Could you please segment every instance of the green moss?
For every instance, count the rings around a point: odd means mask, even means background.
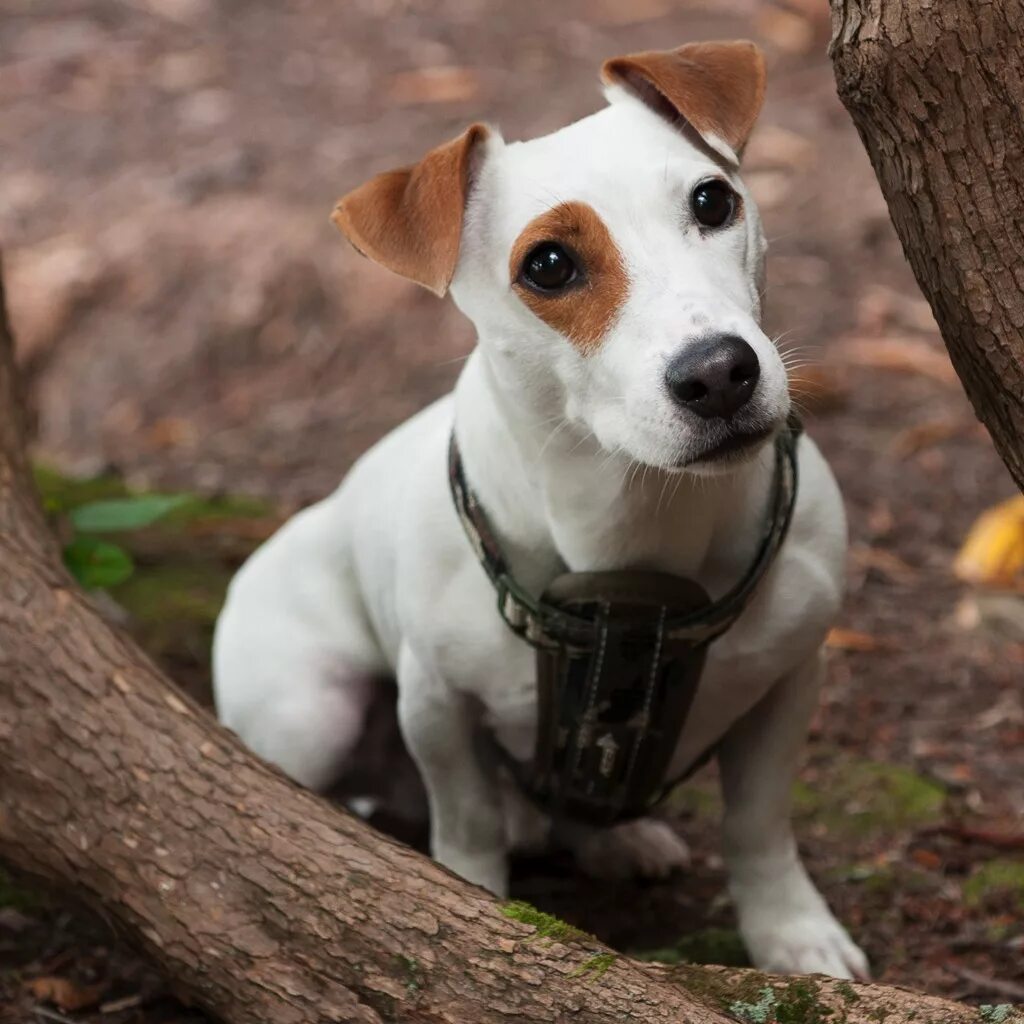
[[[757,1000],[752,1002],[737,1000],[730,1004],[729,1009],[734,1016],[748,1024],[773,1024],[776,1018],[777,1000],[772,986],[765,986],[760,992]]]
[[[713,782],[694,782],[688,781],[672,790],[666,797],[664,807],[671,812],[700,821],[719,821],[722,811],[722,802],[717,783]]]
[[[995,894],[1008,896],[1020,909],[1024,909],[1024,863],[1007,860],[992,860],[978,868],[964,885],[964,900],[970,906],[977,906],[985,902],[989,896]]]
[[[672,972],[670,977],[692,995],[707,1004],[720,1010],[727,1010],[735,1002],[756,1002],[762,990],[770,981],[769,975],[753,970],[747,971],[739,978],[722,975],[717,972],[707,970],[702,967],[689,965],[679,965]]]
[[[45,510],[52,514],[61,514],[86,503],[123,497],[127,495],[128,491],[123,481],[116,476],[104,476],[86,479],[78,479],[67,477],[50,467],[35,464],[33,471],[36,486]]]
[[[794,787],[794,806],[798,816],[823,825],[834,835],[856,838],[930,824],[941,819],[946,793],[941,786],[901,766],[869,761],[845,761],[830,766],[823,779],[813,787],[801,782]]]
[[[187,562],[171,562],[138,566],[134,575],[110,591],[114,599],[128,611],[132,620],[132,632],[147,651],[158,658],[190,651],[198,656],[207,650],[211,641],[214,623],[221,607],[232,572],[230,568],[215,562]]]
[[[538,938],[546,938],[561,942],[590,938],[585,932],[554,916],[541,911],[524,901],[512,901],[501,906],[502,915],[533,927]]]
[[[400,978],[405,985],[407,993],[410,997],[414,996],[423,988],[423,981],[418,961],[414,958],[399,954],[393,958],[399,971]]]
[[[685,935],[670,947],[635,952],[633,955],[642,960],[672,964],[688,963],[697,964],[714,964],[726,966],[749,966],[749,961],[744,944],[736,930],[710,927]]]
[[[846,1004],[853,1005],[861,1000],[851,984],[847,981],[840,981],[836,986],[836,990],[843,999]]]
[[[594,980],[600,979],[610,968],[615,962],[617,958],[613,953],[596,954],[579,966],[570,976],[577,977],[588,975]]]
[[[1002,1004],[996,1005],[984,1004],[979,1007],[979,1015],[985,1024],[1002,1024],[1011,1018],[1015,1011],[1013,1006],[1009,1004]]]
[[[36,464],[32,469],[35,482],[46,511],[55,514],[63,514],[81,506],[92,502],[129,497],[142,492],[133,492],[120,477],[109,475],[83,479],[66,476],[51,467]],[[161,522],[165,524],[183,524],[201,520],[260,518],[273,514],[273,508],[268,502],[254,497],[229,495],[208,498],[189,494],[185,502],[166,516]]]
[[[44,896],[30,888],[26,887],[9,874],[4,868],[0,865],[0,908],[10,908],[26,914],[45,909],[48,901]]]
[[[775,986],[765,985],[759,991],[755,1000],[735,1000],[727,1007],[731,1013],[746,1024],[838,1024],[835,1010],[820,1000],[820,989],[818,983],[808,978],[795,978],[784,984]]]

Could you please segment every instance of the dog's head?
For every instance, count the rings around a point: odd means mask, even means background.
[[[500,385],[544,399],[537,404],[593,433],[603,448],[653,466],[710,473],[748,458],[783,422],[790,406],[785,370],[773,344],[759,328],[765,242],[757,211],[738,174],[739,158],[763,102],[764,58],[751,42],[718,42],[620,57],[603,65],[608,107],[544,138],[509,145],[483,125],[475,125],[413,166],[378,176],[340,200],[333,219],[360,252],[441,295],[448,291],[474,323]]]

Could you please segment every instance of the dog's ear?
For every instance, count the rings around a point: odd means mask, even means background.
[[[740,155],[763,103],[766,73],[763,53],[754,43],[747,41],[689,43],[674,50],[645,52],[614,58],[604,63],[601,76],[607,84],[620,86],[639,98],[648,106],[674,124],[687,124],[698,133],[706,144],[732,162]],[[723,151],[722,142],[730,152]]]
[[[486,125],[474,124],[457,138],[428,152],[420,162],[412,166],[380,174],[339,200],[331,219],[358,251],[396,273],[423,285],[441,297],[445,294],[454,274],[458,258],[464,210],[469,191],[475,149],[490,136]]]

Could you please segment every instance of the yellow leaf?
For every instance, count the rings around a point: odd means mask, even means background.
[[[958,578],[970,583],[998,589],[1017,589],[1024,586],[1024,495],[1019,495],[988,510],[979,517],[970,530],[956,558],[953,568]]]
[[[102,984],[83,986],[63,977],[45,976],[26,981],[26,987],[36,999],[42,1002],[50,1003],[65,1011],[73,1011],[82,1010],[96,1005],[106,990],[106,985]]]

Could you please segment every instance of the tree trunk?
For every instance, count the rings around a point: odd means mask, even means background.
[[[934,4],[885,0],[831,0],[833,19],[832,55],[839,94],[853,119],[868,152],[906,256],[938,322],[953,364],[980,419],[985,423],[1002,458],[1020,487],[1024,488],[1024,111],[1024,5],[1018,0],[943,0]]]
[[[0,857],[73,891],[113,920],[154,959],[183,995],[228,1024],[413,1021],[447,1024],[531,1022],[725,1024],[727,1008],[737,999],[757,1003],[766,984],[774,984],[778,1006],[827,1009],[849,1024],[925,1020],[937,1024],[976,1021],[975,1010],[885,987],[770,979],[754,972],[664,968],[615,957],[587,936],[563,934],[559,940],[538,936],[533,925],[508,917],[489,895],[297,787],[252,755],[160,674],[132,642],[100,619],[66,576],[34,498],[25,460],[10,335],[0,311],[0,794]]]

